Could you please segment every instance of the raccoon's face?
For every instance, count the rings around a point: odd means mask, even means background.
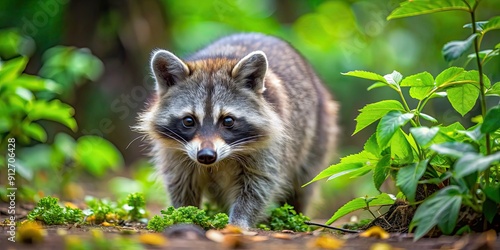
[[[233,61],[226,59],[209,59],[186,64],[174,55],[168,51],[160,50],[153,55],[151,65],[157,84],[158,101],[149,116],[152,129],[165,146],[181,151],[188,155],[193,161],[203,165],[212,165],[229,157],[238,160],[240,155],[248,153],[264,144],[270,135],[269,127],[274,125],[269,113],[269,108],[262,98],[262,94],[264,90],[264,78],[267,68],[267,60],[264,53],[259,51],[253,52],[240,60]]]

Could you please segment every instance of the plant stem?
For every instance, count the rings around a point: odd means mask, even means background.
[[[318,226],[326,228],[340,231],[348,233],[357,233],[362,232],[357,230],[352,230],[348,229],[335,227],[318,223],[311,222],[307,221],[303,222],[308,225]]]
[[[480,97],[481,113],[484,119],[486,113],[486,106],[485,93],[484,95],[485,89],[484,85],[483,72],[482,63],[479,54],[480,47],[479,40],[479,36],[476,36],[474,40],[474,48],[476,57],[476,61],[478,69],[479,77],[480,93]],[[474,35],[477,31],[476,26],[475,11],[477,4],[471,9],[472,31]],[[490,137],[489,133],[485,133],[486,155],[490,155],[491,153]],[[487,185],[489,184],[490,170],[486,169],[484,173],[485,181]]]

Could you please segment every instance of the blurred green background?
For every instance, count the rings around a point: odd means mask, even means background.
[[[2,61],[14,58],[19,54],[30,56],[25,73],[52,79],[63,86],[64,91],[58,98],[74,107],[78,128],[76,132],[52,122],[39,122],[47,131],[47,143],[54,143],[57,132],[64,132],[74,139],[88,134],[102,137],[110,141],[122,155],[123,160],[112,160],[112,164],[102,173],[83,171],[68,182],[69,188],[62,188],[68,198],[76,198],[89,194],[100,196],[111,195],[117,196],[136,191],[148,192],[147,198],[163,205],[166,201],[161,184],[150,178],[151,168],[145,160],[147,151],[137,134],[130,127],[136,124],[137,113],[144,109],[152,93],[153,82],[148,66],[151,51],[156,48],[167,49],[182,57],[194,52],[219,37],[238,32],[260,32],[280,37],[288,41],[309,60],[341,105],[340,122],[343,131],[338,154],[340,156],[359,151],[374,127],[351,137],[359,109],[370,102],[397,97],[382,90],[365,91],[371,82],[343,76],[339,73],[354,70],[368,70],[384,75],[396,70],[406,76],[424,71],[435,75],[448,66],[441,54],[442,45],[452,40],[462,40],[470,35],[470,30],[460,28],[471,20],[465,12],[450,12],[386,21],[386,17],[402,1],[386,0],[316,0],[304,1],[282,0],[184,0],[180,1],[168,0],[117,1],[107,0],[9,0],[0,2],[0,26],[22,36],[16,40],[17,53],[1,53]],[[376,193],[369,177],[354,180],[344,179],[323,183],[315,208],[317,216],[327,217],[346,201],[358,196]],[[48,175],[50,171],[35,167],[44,156],[43,152],[30,151],[37,143],[32,142],[24,144],[26,158],[36,158],[22,162],[26,171],[32,171],[32,178],[24,181],[29,184],[42,180],[38,187],[45,195],[55,191],[43,183],[53,183],[56,177]],[[460,119],[466,122],[472,117],[463,118],[451,109],[445,100],[431,104],[427,113],[449,124]],[[500,0],[484,0],[479,8],[477,20],[486,20],[500,13]],[[69,80],[46,66],[53,57],[66,69],[81,73],[84,77]],[[486,72],[496,72],[489,78],[494,82],[500,81],[500,65],[497,59],[486,65]],[[72,47],[88,49],[73,57],[61,57],[62,50],[74,51]],[[485,38],[484,47],[493,47],[496,39]],[[80,57],[90,52],[101,61]],[[4,29],[0,44],[5,47],[7,33]],[[463,67],[464,59],[453,64]],[[36,187],[31,194],[40,195]],[[499,32],[492,32],[492,36],[498,36]],[[64,81],[72,82],[69,87]]]

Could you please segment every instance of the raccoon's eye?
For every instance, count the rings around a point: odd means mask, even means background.
[[[187,116],[182,119],[182,123],[185,128],[190,128],[194,127],[195,123],[194,118],[190,116]]]
[[[223,118],[222,125],[227,128],[229,128],[233,127],[234,123],[234,118],[230,117],[231,116],[227,116]]]

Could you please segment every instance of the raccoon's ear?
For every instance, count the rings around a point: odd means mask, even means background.
[[[258,93],[263,93],[265,89],[264,82],[264,78],[267,71],[268,64],[266,56],[264,52],[260,51],[254,51],[249,54],[240,60],[233,68],[231,73],[233,78],[238,82],[243,82],[244,86],[252,89]]]
[[[180,59],[172,53],[168,51],[164,50],[157,50],[153,55],[151,61],[151,69],[153,73],[156,80],[157,86],[157,92],[161,94],[165,93],[168,89],[170,87],[186,78],[189,74],[189,69],[187,65]]]

